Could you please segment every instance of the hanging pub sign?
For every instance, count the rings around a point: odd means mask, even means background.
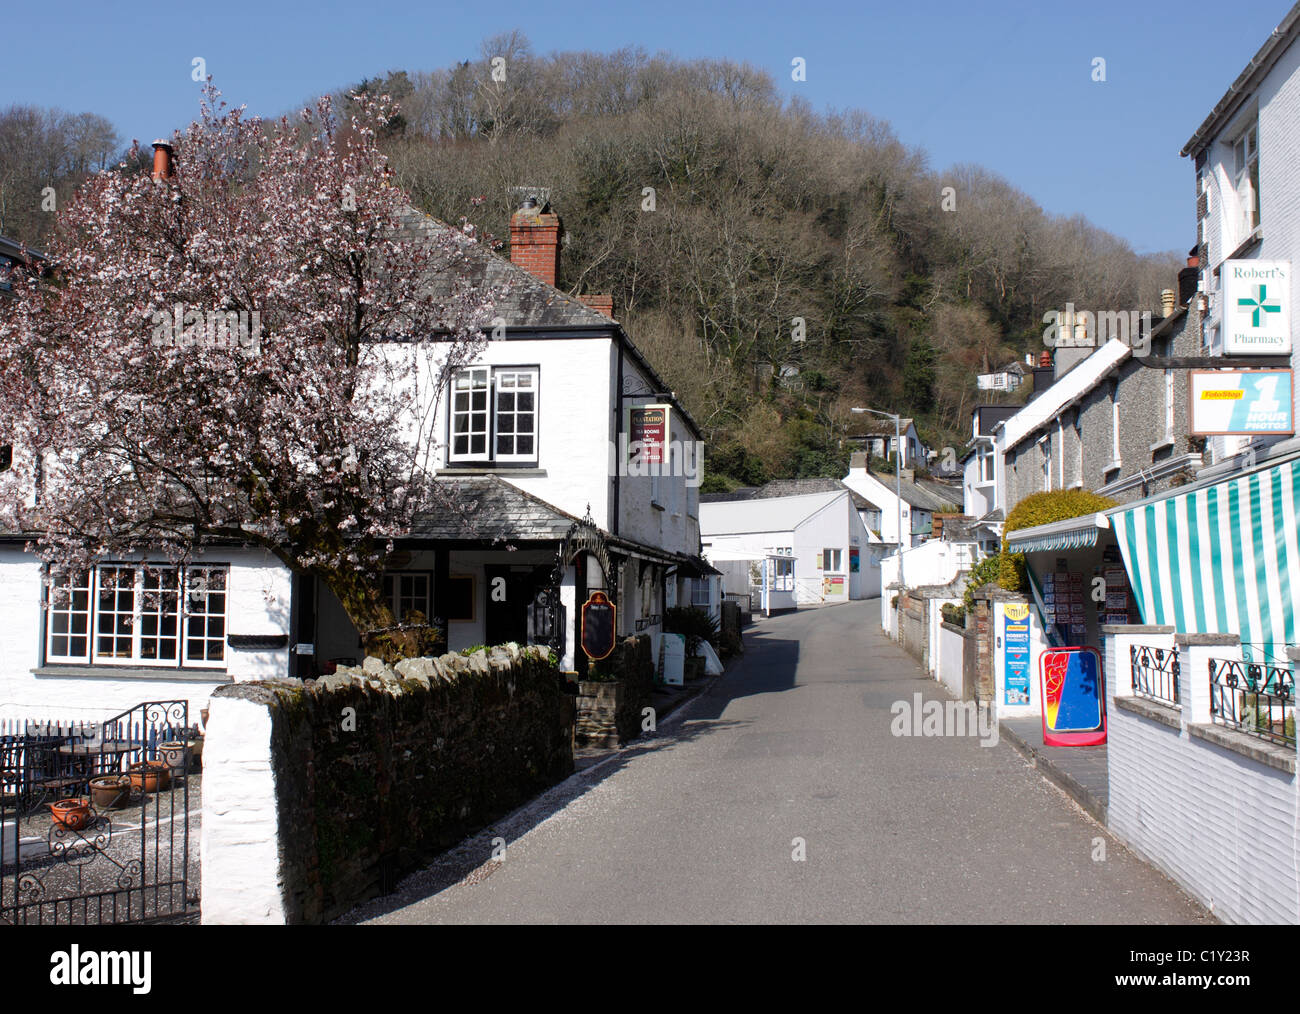
[[[615,644],[615,623],[616,607],[603,592],[595,591],[583,605],[581,611],[581,640],[583,649],[589,659],[595,661],[605,658],[613,651]]]
[[[670,406],[662,404],[629,407],[628,430],[628,443],[629,463],[639,466],[664,464],[667,458]]]
[[[1194,435],[1228,435],[1291,434],[1295,430],[1292,416],[1293,386],[1292,370],[1287,369],[1273,370],[1191,371],[1189,375],[1190,433]]]
[[[1291,353],[1292,341],[1290,331],[1290,261],[1245,259],[1226,261],[1222,267],[1224,298],[1223,345],[1225,356],[1283,355]]]

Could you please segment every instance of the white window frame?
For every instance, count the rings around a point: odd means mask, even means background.
[[[229,566],[222,564],[195,564],[180,569],[173,565],[136,561],[107,561],[78,576],[73,592],[84,595],[84,609],[73,609],[76,599],[64,605],[64,585],[52,587],[45,601],[44,661],[50,664],[80,664],[107,668],[224,669],[228,664]],[[145,658],[145,644],[164,640],[175,641],[175,656]],[[145,621],[151,618],[174,620],[171,634],[145,632]],[[146,609],[146,596],[173,596],[175,604],[168,610]],[[146,581],[169,573],[177,576],[172,587],[145,588]],[[126,571],[131,575],[129,586],[121,584],[112,592],[104,582]],[[72,653],[72,638],[85,636],[85,651]],[[117,608],[116,596],[129,595],[129,611]],[[113,609],[103,609],[102,595],[114,594]],[[84,634],[74,630],[76,617],[84,618]],[[218,658],[208,658],[208,647],[219,644]],[[203,648],[200,656],[191,656],[191,646],[198,642]],[[108,639],[116,650],[105,653],[100,644]],[[114,623],[112,617],[126,617],[123,623]],[[121,641],[130,645],[119,654]],[[66,651],[57,652],[61,640]]]
[[[492,442],[491,435],[492,427],[493,403],[490,367],[474,366],[458,370],[452,378],[449,410],[448,461],[482,461],[491,457]],[[481,411],[474,408],[472,395],[480,390],[484,392],[484,407]],[[457,431],[457,418],[468,415],[469,426],[463,431]],[[474,437],[482,437],[484,450],[476,454],[473,448]],[[463,392],[469,401],[463,410],[457,407],[457,399]],[[456,439],[463,436],[466,441],[466,451],[456,451]],[[482,429],[476,428],[474,416],[483,414]]]
[[[1174,440],[1175,424],[1175,375],[1172,369],[1164,370],[1165,390],[1165,440]]]
[[[538,460],[539,380],[539,367],[497,367],[492,371],[489,402],[490,410],[489,424],[490,428],[489,451],[492,460],[503,462],[530,462]],[[520,430],[516,427],[510,435],[516,440],[521,432],[526,433],[532,437],[532,451],[527,453],[513,452],[500,452],[497,448],[498,439],[507,435],[500,432],[500,424],[504,415],[511,415],[515,422],[523,415],[531,415],[532,423],[531,431]],[[506,414],[502,412],[499,400],[506,392],[514,394],[527,393],[532,394],[532,409],[528,412],[520,412],[517,401],[514,409]],[[526,376],[530,381],[525,385],[518,385],[518,379]],[[516,386],[506,386],[506,378],[512,378]]]
[[[1112,424],[1112,457],[1111,468],[1119,467],[1121,462],[1119,429],[1120,423],[1120,409],[1117,384],[1113,384],[1110,391]]]
[[[1261,225],[1262,209],[1259,196],[1259,170],[1258,117],[1257,113],[1231,142],[1232,154],[1232,179],[1240,209],[1241,239],[1245,238]]]

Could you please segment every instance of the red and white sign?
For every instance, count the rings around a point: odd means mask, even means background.
[[[629,448],[633,459],[639,464],[664,464],[667,460],[667,446],[669,438],[670,405],[644,405],[630,408],[628,429],[629,437]]]

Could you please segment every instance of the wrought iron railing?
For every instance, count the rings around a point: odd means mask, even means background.
[[[1180,668],[1177,648],[1166,648],[1137,644],[1130,646],[1131,656],[1132,688],[1134,695],[1173,705],[1180,704],[1179,682]]]
[[[1296,743],[1294,674],[1290,668],[1226,659],[1210,658],[1209,671],[1212,718],[1215,722],[1273,742],[1294,747]]]

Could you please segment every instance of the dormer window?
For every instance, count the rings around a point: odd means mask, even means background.
[[[532,463],[538,461],[538,400],[539,371],[537,367],[497,367],[477,366],[458,371],[453,377],[448,460],[454,462]]]

